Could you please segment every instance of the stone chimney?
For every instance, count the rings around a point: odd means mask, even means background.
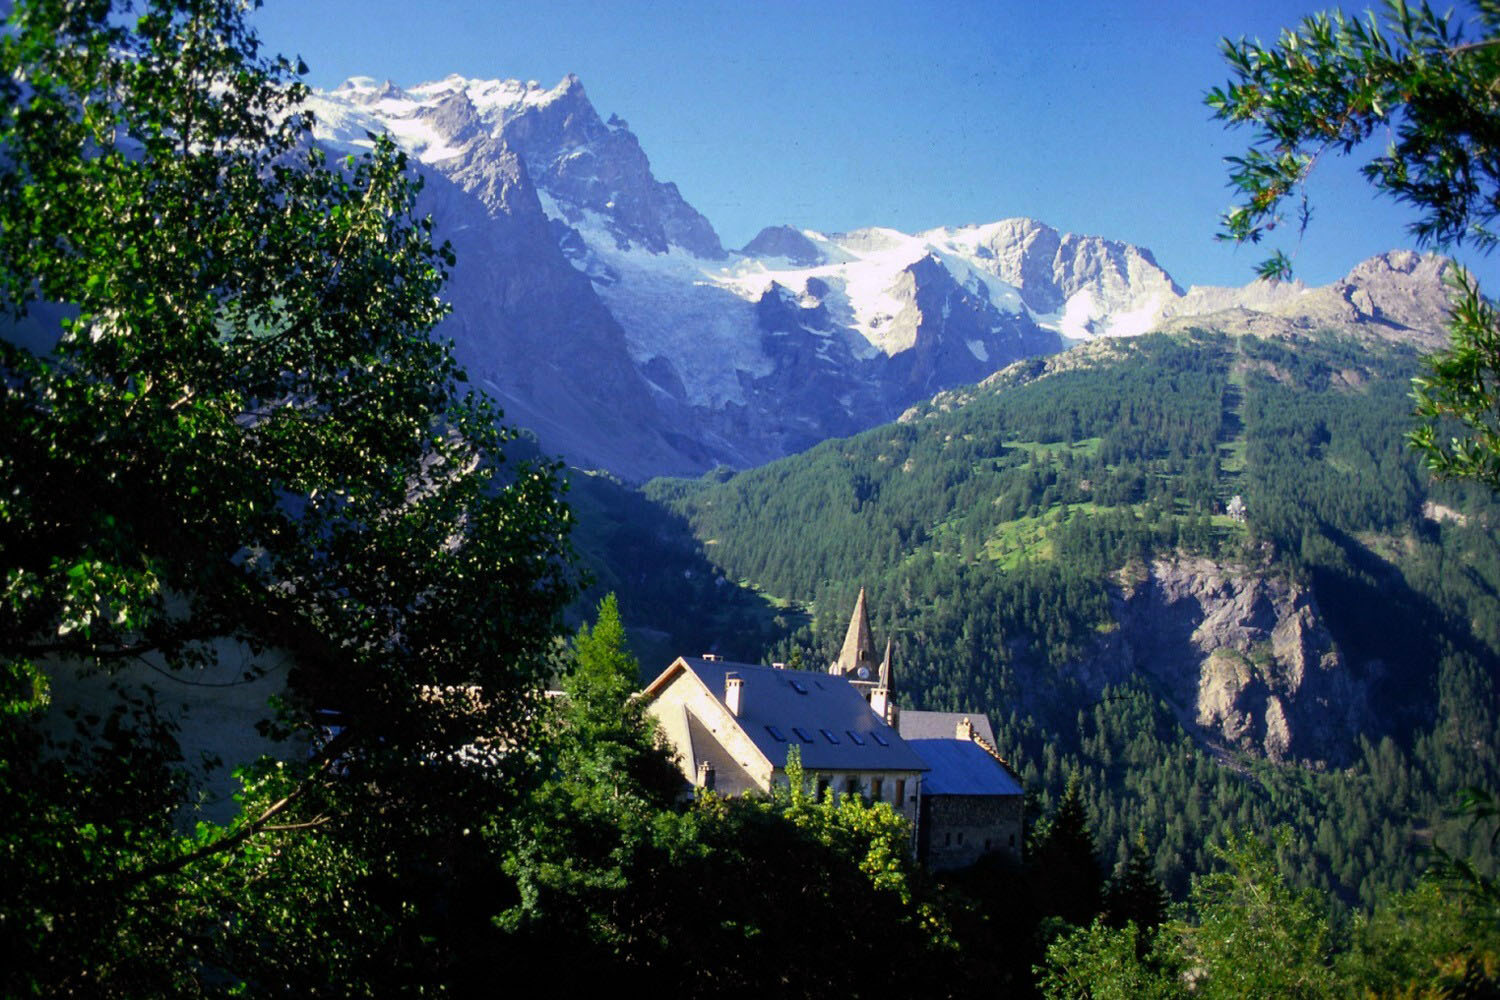
[[[699,762],[697,770],[697,786],[705,789],[712,790],[715,785],[715,770],[709,761],[705,760]]]
[[[898,725],[899,709],[887,687],[875,687],[871,692],[869,703],[873,713],[895,729]]]
[[[744,708],[743,679],[736,673],[727,673],[725,679],[725,704],[732,715],[736,717],[742,716]]]
[[[974,739],[975,729],[971,720],[969,717],[964,717],[957,723],[956,730],[956,739],[971,741]]]

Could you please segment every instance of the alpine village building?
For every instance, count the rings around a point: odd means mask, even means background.
[[[1019,860],[1023,840],[1022,787],[1018,777],[997,751],[988,718],[984,714],[902,711],[895,703],[891,641],[877,663],[869,624],[865,591],[861,588],[839,657],[825,672],[729,662],[711,654],[678,658],[644,689],[647,707],[676,751],[683,775],[691,785],[729,795],[763,793],[787,782],[785,767],[789,749],[799,747],[804,774],[821,796],[826,791],[888,803],[913,826],[912,851],[931,871],[963,868],[994,852]]]

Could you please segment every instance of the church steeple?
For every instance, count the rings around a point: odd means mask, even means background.
[[[884,657],[879,669],[879,682],[869,693],[867,697],[873,711],[891,726],[898,727],[899,709],[894,701],[893,680],[893,641],[888,637]]]
[[[854,610],[839,657],[828,672],[865,680],[870,679],[875,667],[873,641],[868,621],[866,593],[861,586]],[[860,674],[860,668],[864,668],[864,673]]]

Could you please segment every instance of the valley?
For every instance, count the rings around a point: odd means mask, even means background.
[[[1319,333],[1290,340],[1200,331],[1107,342],[1002,370],[984,384],[940,394],[889,424],[750,471],[649,483],[644,498],[661,505],[659,536],[708,563],[693,571],[714,583],[691,594],[679,588],[668,601],[620,589],[626,617],[653,632],[670,632],[669,622],[714,622],[679,638],[678,649],[720,651],[735,659],[825,661],[839,640],[839,610],[866,586],[873,619],[896,633],[899,699],[930,709],[982,705],[996,723],[997,740],[1047,808],[1072,770],[1087,775],[1102,848],[1120,858],[1137,829],[1145,829],[1159,875],[1178,890],[1209,861],[1205,846],[1224,826],[1294,824],[1298,878],[1354,904],[1411,881],[1424,862],[1421,847],[1460,786],[1497,775],[1492,665],[1500,656],[1500,551],[1492,528],[1500,508],[1482,489],[1430,483],[1404,448],[1407,379],[1418,363],[1413,347]],[[1225,513],[1242,496],[1243,521]]]

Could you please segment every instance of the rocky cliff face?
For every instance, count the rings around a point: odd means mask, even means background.
[[[522,160],[511,151],[478,140],[449,162],[444,172],[430,174],[419,207],[439,218],[464,217],[478,222],[445,231],[458,259],[447,291],[454,308],[435,334],[453,340],[458,359],[474,379],[503,405],[508,421],[534,431],[552,449],[584,461],[608,461],[626,471],[666,470],[689,472],[714,459],[691,442],[669,437],[670,416],[630,360],[621,327],[593,293],[588,278],[571,266],[559,247]],[[580,378],[580,359],[587,359],[588,379]]]
[[[1300,333],[1330,330],[1356,337],[1405,341],[1428,351],[1446,343],[1446,320],[1449,302],[1446,282],[1452,266],[1445,258],[1406,251],[1394,251],[1362,261],[1341,279],[1326,286],[1310,288],[1299,282],[1255,282],[1242,288],[1194,286],[1184,296],[1164,307],[1158,326],[1163,329],[1205,327],[1258,336],[1294,336]]]
[[[1368,689],[1346,664],[1321,619],[1313,594],[1287,579],[1198,559],[1157,560],[1118,581],[1112,607],[1118,628],[1079,669],[1094,681],[1118,681],[1132,674],[1145,674],[1190,727],[1196,727],[1208,742],[1261,755],[1270,759],[1341,764],[1353,753],[1355,738],[1369,723]]]
[[[1209,325],[1272,335],[1325,328],[1439,341],[1445,301],[1439,264],[1406,253],[1375,258],[1326,289],[1263,285],[1183,292],[1145,249],[1020,218],[909,235],[881,227],[830,235],[786,226],[768,227],[740,251],[726,253],[712,227],[671,184],[655,179],[645,153],[623,119],[599,117],[576,76],[548,88],[512,80],[471,80],[456,76],[406,89],[360,77],[310,99],[320,141],[351,151],[369,145],[367,132],[388,131],[429,177],[423,205],[460,258],[448,291],[454,313],[437,335],[454,339],[460,360],[505,407],[509,420],[535,430],[546,448],[579,465],[605,467],[628,478],[701,471],[718,463],[747,467],[884,422],[942,389],[977,381],[1019,359],[1057,352],[1072,343],[1138,334],[1162,326]]]

